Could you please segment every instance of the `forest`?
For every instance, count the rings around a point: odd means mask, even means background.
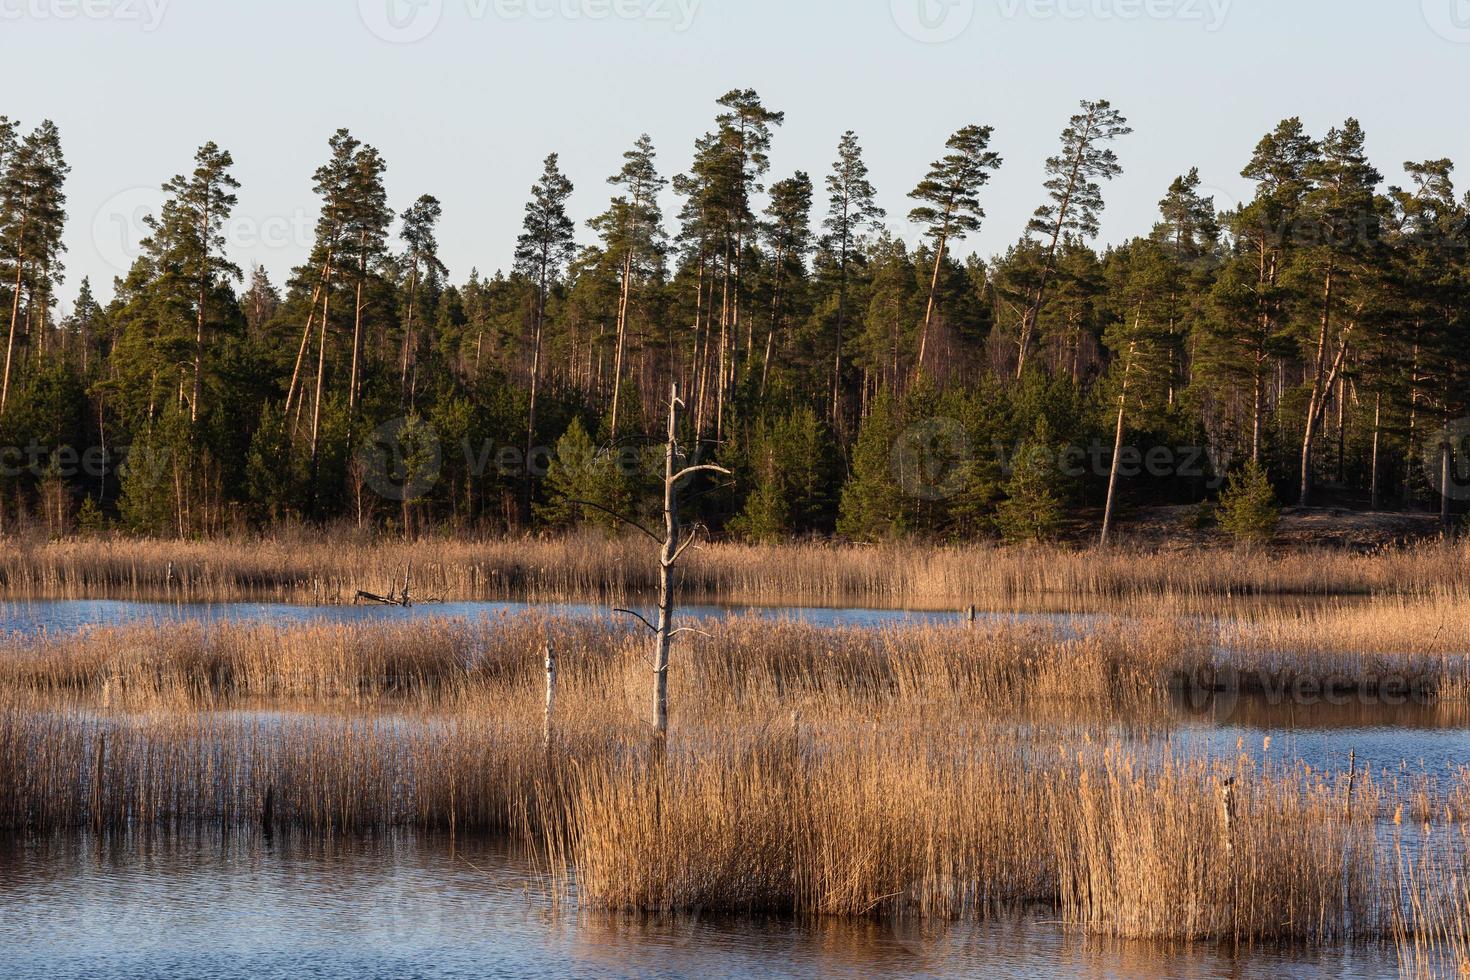
[[[210,141],[170,180],[135,261],[104,307],[86,279],[63,317],[67,163],[57,127],[0,120],[0,327],[6,339],[0,394],[0,530],[38,526],[53,535],[103,531],[204,538],[290,524],[345,524],[411,535],[443,530],[489,534],[604,526],[654,506],[672,387],[685,401],[683,444],[735,474],[700,486],[696,506],[715,533],[756,542],[829,534],[849,539],[1047,539],[1069,513],[1095,513],[1104,527],[1131,507],[1211,502],[1230,474],[1252,473],[1288,504],[1436,511],[1449,526],[1463,509],[1470,363],[1470,195],[1457,197],[1450,159],[1410,162],[1386,174],[1370,162],[1365,131],[1354,118],[1319,134],[1288,118],[1240,155],[1254,197],[1230,211],[1217,207],[1197,170],[1177,176],[1127,242],[1099,244],[1100,218],[1133,130],[1118,107],[1084,100],[1037,177],[1036,214],[1001,256],[964,254],[985,217],[986,183],[1004,163],[998,134],[978,123],[935,138],[933,167],[915,175],[905,216],[884,212],[854,132],[843,134],[826,171],[771,174],[770,151],[786,119],[750,89],[724,95],[683,172],[674,173],[646,135],[633,141],[603,188],[573,188],[554,152],[527,196],[523,226],[490,231],[515,240],[514,267],[489,273],[447,269],[435,240],[443,209],[428,187],[415,201],[389,201],[382,154],[344,129],[330,135],[312,179],[320,207],[309,257],[293,270],[241,269],[226,241],[239,190],[230,152]],[[584,229],[567,215],[574,193],[607,200]],[[885,222],[906,217],[924,233],[907,245]]]

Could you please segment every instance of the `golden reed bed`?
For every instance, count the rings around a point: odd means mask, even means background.
[[[1454,639],[1430,630],[1454,606],[1393,600],[1396,627],[1430,639],[1395,652],[1388,634],[1372,635],[1355,607],[1215,626],[1192,618],[1097,622],[1089,634],[1068,636],[1040,624],[843,631],[741,618],[681,645],[673,678],[673,730],[667,744],[653,741],[646,718],[650,680],[643,637],[622,627],[525,615],[439,626],[142,626],[0,642],[0,828],[14,831],[261,826],[340,834],[406,827],[503,834],[535,852],[555,889],[592,908],[975,918],[1035,906],[1075,928],[1107,936],[1175,940],[1399,943],[1407,968],[1429,972],[1464,948],[1470,778],[1450,773],[1434,785],[1389,774],[1194,757],[1171,746],[1171,733],[1191,718],[1178,681],[1214,669],[1292,671],[1366,684],[1386,669],[1423,683],[1443,712],[1461,711],[1466,680]],[[546,739],[541,645],[550,637],[561,653],[555,714]],[[1285,661],[1280,650],[1315,639],[1316,653]],[[1219,652],[1227,634],[1240,648]]]
[[[743,603],[952,608],[987,602],[1273,596],[1465,594],[1470,582],[1470,542],[1423,544],[1362,554],[1336,550],[1247,553],[1221,549],[1154,552],[999,547],[984,544],[938,548],[909,543],[867,547],[820,543],[755,546],[713,543],[691,554],[682,575],[685,599]],[[296,602],[350,602],[359,589],[382,594],[412,570],[412,589],[421,596],[454,600],[491,599],[614,602],[649,593],[656,584],[654,555],[644,539],[586,535],[547,539],[437,540],[376,543],[350,536],[309,535],[258,540],[208,542],[90,539],[55,541],[0,540],[0,597],[154,599],[209,601],[267,598]]]

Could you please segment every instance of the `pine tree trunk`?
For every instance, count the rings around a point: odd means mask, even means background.
[[[1112,528],[1121,454],[1124,439],[1127,396],[1133,361],[1137,346],[1136,342],[1131,342],[1128,351],[1118,409],[1114,449],[1110,470],[1110,476],[1100,543],[1104,547],[1108,545]]]
[[[836,330],[835,359],[832,388],[832,424],[834,432],[840,433],[842,369],[848,282],[848,240],[847,219],[844,211],[843,224],[841,232],[841,250],[839,268],[839,304]]]
[[[630,246],[624,261],[622,286],[618,311],[611,415],[611,432],[613,439],[617,437],[619,422],[621,381],[622,379],[633,262],[633,252]]]
[[[319,349],[311,433],[311,456],[313,475],[313,495],[315,495],[315,483],[319,446],[322,397],[325,375],[325,355],[327,343],[331,281],[331,254],[329,250],[327,264],[327,275],[323,286],[321,320],[319,326]]]
[[[12,363],[19,317],[25,256],[23,244],[17,256],[12,305],[3,376],[3,381],[0,381],[0,416],[3,416],[8,400],[12,377]],[[23,216],[17,235],[23,243],[26,230],[26,221]]]
[[[1370,509],[1377,512],[1381,506],[1380,469],[1381,423],[1382,413],[1382,396],[1379,392],[1375,397],[1375,406],[1371,461],[1371,498]]]
[[[401,359],[401,392],[406,404],[411,400],[409,380],[410,364],[416,344],[415,333],[415,314],[418,273],[418,265],[415,257],[411,273],[409,299]]]
[[[354,411],[357,403],[359,368],[361,345],[363,302],[366,268],[365,234],[361,234],[359,242],[359,262],[358,279],[355,292],[354,315],[354,326],[348,398],[349,413]]]
[[[936,304],[937,286],[943,258],[947,246],[948,214],[936,244],[936,252],[929,290],[926,312],[921,334],[915,371],[916,377],[922,373],[934,309]]]
[[[1453,449],[1449,435],[1449,419],[1447,413],[1444,419],[1446,436],[1441,447],[1440,519],[1444,534],[1449,535],[1453,529],[1452,518],[1452,505]]]
[[[304,366],[316,313],[317,305],[327,273],[327,268],[325,264],[317,284],[313,291],[309,307],[309,314],[304,329],[283,412],[283,417],[289,417],[301,379],[302,370]]]
[[[529,394],[528,419],[521,516],[523,525],[530,526],[531,512],[533,484],[532,459],[535,447],[544,315],[547,295],[549,258],[543,250],[538,287],[538,295],[534,330],[530,389]]]
[[[1324,383],[1328,342],[1331,325],[1331,308],[1334,285],[1334,271],[1330,264],[1324,278],[1322,311],[1320,317],[1319,335],[1317,340],[1313,381],[1304,430],[1300,468],[1299,507],[1307,507],[1310,502],[1312,483],[1312,456],[1315,445],[1318,424],[1326,403],[1327,387]]]
[[[191,422],[197,423],[202,389],[202,366],[204,346],[205,309],[209,282],[209,213],[208,202],[210,194],[210,186],[206,183],[205,192],[205,204],[202,215],[201,228],[201,241],[204,247],[204,255],[202,260],[196,317],[196,328],[193,387],[191,401]]]

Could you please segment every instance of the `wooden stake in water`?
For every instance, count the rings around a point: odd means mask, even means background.
[[[552,745],[556,682],[557,676],[557,654],[554,640],[548,639],[543,649],[546,675],[545,710],[543,733],[543,745],[548,751]]]
[[[1224,837],[1223,846],[1227,861],[1232,861],[1234,848],[1233,841],[1233,835],[1235,820],[1235,789],[1236,781],[1235,777],[1230,777],[1223,782],[1221,788],[1221,801]]]
[[[94,764],[92,794],[92,811],[94,831],[100,833],[103,828],[103,775],[105,768],[105,749],[106,735],[99,733]]]
[[[261,814],[261,826],[264,836],[268,839],[272,836],[275,820],[275,793],[273,785],[268,785],[265,791]]]

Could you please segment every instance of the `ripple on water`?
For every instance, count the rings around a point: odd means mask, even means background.
[[[1387,977],[1395,973],[1391,955],[1380,951],[1295,956],[1267,951],[1234,959],[1215,949],[1165,949],[1149,944],[1101,943],[1074,937],[1032,916],[975,927],[825,920],[813,923],[690,916],[643,918],[552,910],[525,861],[494,845],[405,833],[339,842],[283,834],[268,842],[252,835],[0,838],[0,973],[8,977],[648,977],[753,978],[1028,977],[1056,975],[1111,977]]]

